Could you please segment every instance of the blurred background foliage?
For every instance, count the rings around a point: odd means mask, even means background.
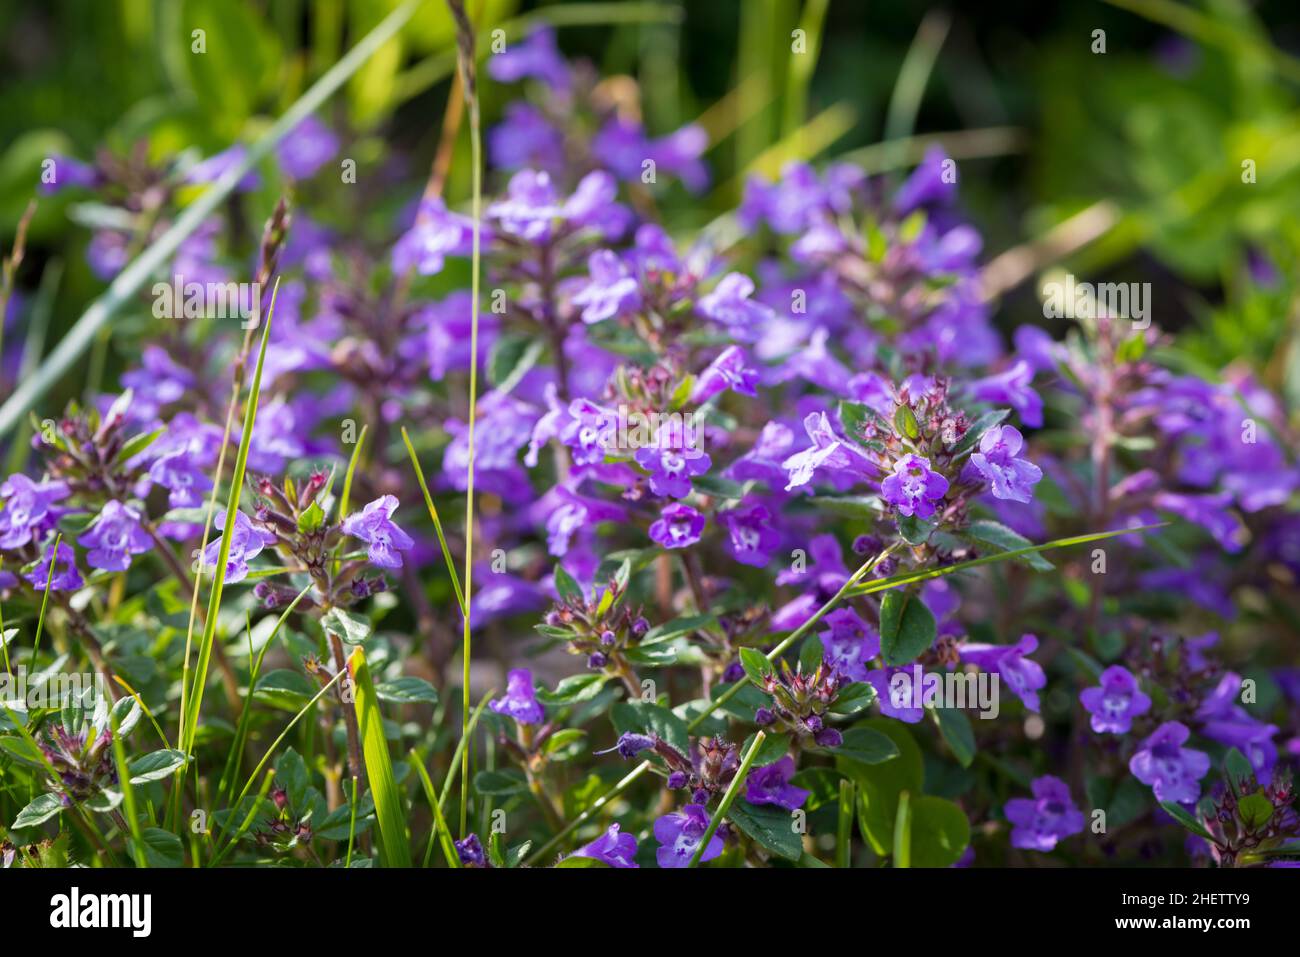
[[[603,75],[634,78],[648,130],[655,135],[696,119],[710,132],[713,187],[703,198],[664,204],[679,229],[703,225],[734,207],[748,171],[774,172],[785,159],[852,156],[874,171],[896,171],[915,161],[926,141],[899,137],[936,134],[959,160],[963,201],[984,233],[988,257],[1032,242],[1083,209],[1104,208],[1108,229],[1061,262],[1083,280],[1153,282],[1155,321],[1179,335],[1174,358],[1206,371],[1244,360],[1300,406],[1300,353],[1295,300],[1300,232],[1300,56],[1300,7],[1292,2],[1132,0],[1046,4],[1033,0],[954,5],[858,0],[697,0],[595,3],[470,0],[483,41],[495,25],[518,37],[532,17],[556,22],[565,53],[590,59]],[[55,153],[87,158],[99,147],[121,154],[142,143],[158,161],[188,150],[203,156],[259,134],[355,41],[400,3],[392,0],[4,0],[0,8],[0,241],[7,250],[17,221],[36,191],[41,161]],[[356,206],[334,213],[381,245],[392,242],[396,212],[417,195],[438,142],[454,61],[451,21],[441,0],[426,0],[406,28],[355,75],[325,113],[372,186],[361,222],[352,222]],[[102,287],[83,263],[89,211],[60,196],[41,198],[18,286],[29,296],[48,262],[65,267],[44,343],[54,343]],[[998,318],[1003,327],[1043,321],[1035,281],[1010,289]],[[248,222],[260,223],[283,186],[268,162]],[[499,116],[508,93],[486,82],[483,101],[489,125]],[[454,163],[446,192],[455,203],[467,194],[465,163]],[[807,30],[809,56],[791,54],[791,30]],[[193,29],[206,30],[206,54],[192,55]],[[1241,181],[1245,160],[1255,163],[1255,183]],[[311,211],[328,223],[328,203]]]

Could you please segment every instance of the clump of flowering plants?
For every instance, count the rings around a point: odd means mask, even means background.
[[[955,160],[936,145],[898,172],[800,158],[746,177],[737,205],[709,230],[669,229],[672,209],[710,187],[706,126],[647,131],[635,92],[560,54],[554,29],[533,24],[479,60],[468,13],[451,1],[460,70],[431,179],[382,181],[410,199],[377,236],[348,229],[375,194],[333,181],[357,131],[323,110],[301,109],[264,140],[192,158],[102,150],[93,161],[55,157],[47,192],[78,192],[97,212],[86,256],[111,289],[96,312],[147,307],[146,279],[206,317],[228,307],[244,323],[169,322],[149,334],[118,381],[12,432],[0,495],[0,609],[7,690],[0,726],[0,862],[163,865],[557,867],[928,866],[1156,863],[1275,864],[1298,856],[1300,825],[1291,778],[1300,748],[1300,673],[1222,639],[1246,621],[1295,621],[1300,532],[1294,412],[1246,367],[1192,371],[1154,324],[1104,303],[1075,311],[1063,338],[1031,322],[1003,335],[977,229],[961,213]],[[470,200],[453,203],[444,189],[461,122],[469,135]],[[480,96],[509,100],[480,135]],[[7,309],[23,248],[22,230],[4,277]]]

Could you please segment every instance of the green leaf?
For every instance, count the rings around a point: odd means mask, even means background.
[[[148,827],[143,830],[141,845],[147,866],[151,868],[178,868],[183,865],[184,855],[182,842],[177,835],[157,827]],[[131,837],[127,839],[134,852],[135,842]]]
[[[865,437],[868,424],[877,431],[887,433],[889,429],[889,423],[880,414],[870,407],[862,403],[845,400],[841,400],[838,405],[838,417],[846,436],[860,443]]]
[[[756,685],[762,685],[766,676],[774,672],[774,668],[771,662],[760,652],[756,649],[748,647],[742,647],[739,651],[739,659],[746,674]]]
[[[58,795],[46,793],[39,796],[33,800],[20,812],[12,825],[13,830],[37,826],[55,816],[64,808]]]
[[[898,434],[911,440],[915,440],[920,437],[920,429],[914,414],[908,405],[898,405],[895,411],[894,424]]]
[[[811,633],[804,641],[800,649],[798,660],[803,673],[810,674],[823,664],[824,650],[823,644],[819,636]]]
[[[943,868],[949,867],[959,859],[970,841],[970,825],[965,813],[955,803],[939,797],[922,795],[911,798],[911,863],[912,867]]]
[[[1033,547],[1028,539],[1004,525],[991,520],[979,520],[971,523],[965,531],[968,536],[978,542],[996,547],[1002,551],[1011,551]],[[1051,571],[1055,567],[1039,554],[1034,551],[1020,556],[1020,560],[1039,571]]]
[[[314,501],[298,517],[297,525],[299,532],[306,534],[316,531],[325,522],[325,514],[318,502]]]
[[[875,765],[887,762],[899,756],[900,750],[892,739],[879,731],[866,727],[853,727],[843,732],[843,742],[837,747],[830,749],[832,754],[859,762],[866,765]]]
[[[1180,805],[1171,801],[1160,801],[1160,806],[1172,817],[1194,834],[1213,842],[1214,838],[1205,827]]]
[[[436,705],[439,699],[437,690],[426,680],[413,676],[403,676],[396,679],[379,683],[376,687],[376,693],[379,700],[390,703],[405,704],[427,704]]]
[[[1261,830],[1268,822],[1275,811],[1272,802],[1260,791],[1242,797],[1239,802],[1239,814],[1243,823],[1252,831]]]
[[[256,683],[254,693],[260,695],[286,696],[296,699],[310,699],[315,693],[313,686],[305,676],[298,672],[287,669],[277,669],[259,677]]]
[[[666,708],[657,704],[638,700],[617,702],[610,708],[610,717],[616,731],[620,734],[628,732],[643,733],[652,733],[685,755],[690,753],[689,732],[685,721]]]
[[[882,597],[880,613],[880,631],[882,655],[886,664],[897,667],[911,662],[931,647],[936,636],[936,623],[932,614],[919,597],[908,592],[890,591]]]
[[[891,853],[899,793],[904,790],[914,794],[922,793],[924,776],[921,752],[909,733],[901,723],[888,718],[872,718],[859,725],[871,728],[890,738],[899,751],[897,758],[878,764],[867,764],[842,755],[836,757],[836,769],[857,783],[860,798],[858,818],[860,830],[878,855]]]
[[[588,673],[569,676],[561,680],[553,692],[543,688],[537,689],[537,697],[543,704],[554,705],[564,705],[590,700],[598,694],[607,679],[605,675],[598,673]]]
[[[118,461],[126,462],[146,449],[160,436],[167,430],[165,426],[135,436],[126,442],[117,456]]]
[[[556,868],[570,869],[577,868],[607,868],[610,866],[603,861],[595,858],[574,854],[565,858],[555,865]]]
[[[488,360],[488,377],[499,394],[509,393],[536,363],[545,349],[545,339],[536,336],[524,334],[501,336],[494,345]]]
[[[871,705],[876,700],[876,692],[873,686],[865,682],[852,682],[839,690],[834,700],[828,709],[831,713],[844,715],[856,713]]]
[[[565,602],[581,605],[585,603],[585,596],[581,587],[578,583],[561,565],[557,564],[554,570],[554,583],[561,600]]]
[[[401,793],[396,782],[375,689],[362,647],[356,647],[348,660],[348,668],[353,681],[356,713],[362,744],[365,767],[376,808],[376,816],[380,834],[379,846],[381,862],[387,867],[411,867],[409,840],[406,831],[406,816]]]
[[[795,828],[795,817],[790,811],[771,805],[754,806],[743,800],[733,802],[725,817],[745,834],[765,849],[780,857],[793,862],[798,861],[803,855],[802,837]]]
[[[326,632],[338,636],[345,644],[358,645],[365,641],[371,634],[371,628],[368,621],[339,608],[332,608],[321,617],[321,623]]]
[[[680,617],[669,621],[653,628],[645,635],[639,643],[639,648],[667,641],[699,631],[711,628],[717,625],[717,617],[710,614]]]
[[[927,520],[916,517],[899,515],[895,520],[900,534],[909,545],[922,545],[926,543],[937,526],[934,520]]]
[[[976,751],[976,745],[972,725],[964,711],[953,708],[934,708],[932,713],[942,735],[962,767],[969,767],[973,761]]]
[[[1235,792],[1240,793],[1244,784],[1248,785],[1256,779],[1254,769],[1249,760],[1237,748],[1230,748],[1224,760],[1224,769]]]
[[[1010,409],[999,409],[984,413],[970,426],[952,450],[954,456],[974,448],[989,429],[1001,423],[1010,413]]]
[[[475,791],[483,795],[504,796],[526,793],[528,789],[528,785],[523,773],[512,768],[510,769],[480,771],[474,775],[473,784]]]
[[[787,735],[769,733],[765,737],[759,749],[752,762],[753,766],[758,767],[770,765],[780,760],[789,753],[790,743]],[[747,754],[756,737],[756,733],[748,736],[740,750],[740,754]]]
[[[186,755],[181,751],[169,749],[161,749],[140,757],[128,763],[131,784],[136,785],[164,779],[186,763]]]

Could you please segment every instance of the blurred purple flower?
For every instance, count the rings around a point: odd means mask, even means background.
[[[1133,718],[1146,713],[1151,707],[1151,698],[1141,691],[1137,680],[1132,673],[1122,666],[1112,665],[1100,674],[1100,686],[1086,688],[1081,691],[1079,697],[1083,706],[1091,715],[1090,723],[1093,730],[1098,733],[1126,733],[1131,730]]]
[[[683,868],[688,867],[709,826],[710,818],[706,808],[700,804],[688,804],[679,811],[659,817],[654,824],[654,836],[661,846],[657,849],[656,858],[660,868]],[[709,861],[721,855],[725,843],[714,833],[701,857],[701,862]]]
[[[342,531],[367,544],[369,560],[375,565],[386,568],[401,568],[403,564],[401,552],[412,548],[414,543],[408,534],[392,521],[391,516],[398,506],[398,501],[394,495],[385,495],[368,503],[361,512],[349,515],[342,523]]]
[[[1085,827],[1085,816],[1074,804],[1067,784],[1059,778],[1049,775],[1036,778],[1032,783],[1033,799],[1016,798],[1007,802],[1003,811],[1012,826],[1011,842],[1014,847],[1045,852],[1051,851],[1061,839],[1082,832]]]
[[[112,571],[126,571],[131,563],[131,556],[149,551],[152,547],[152,540],[141,524],[141,513],[113,499],[106,503],[90,527],[80,535],[78,542],[90,549],[86,559],[91,567]]]
[[[1170,721],[1162,724],[1144,741],[1140,749],[1129,761],[1129,769],[1138,780],[1151,786],[1157,801],[1171,801],[1183,804],[1196,803],[1200,793],[1199,781],[1209,771],[1210,759],[1207,753],[1182,747],[1190,735],[1189,729],[1178,721]]]
[[[508,674],[506,694],[502,697],[491,701],[489,706],[495,713],[507,715],[521,724],[535,725],[540,724],[545,720],[544,711],[537,698],[531,669],[512,669]]]

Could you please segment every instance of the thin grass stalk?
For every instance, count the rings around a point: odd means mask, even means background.
[[[766,736],[764,730],[759,730],[744,757],[740,766],[723,796],[704,835],[688,865],[690,867],[697,866],[721,823],[748,775]]]
[[[479,297],[480,293],[482,174],[481,147],[481,121],[475,66],[476,48],[473,28],[462,0],[446,0],[456,25],[460,78],[469,113],[472,174],[472,217],[471,326],[469,404],[467,443],[467,473],[464,570],[462,667],[462,739],[468,735],[471,712],[470,688],[471,652],[471,609],[474,515],[475,435],[477,399]],[[461,781],[460,832],[462,839],[466,836],[469,789],[469,753],[467,748],[462,752]]]
[[[250,145],[242,160],[235,163],[178,216],[174,224],[117,275],[104,294],[94,301],[31,377],[23,381],[0,407],[0,435],[6,434],[26,413],[76,363],[111,317],[133,301],[134,294],[165,265],[185,240],[216,211],[248,173],[303,120],[318,110],[336,91],[406,24],[423,0],[406,0],[364,37],[308,89],[260,138]]]

